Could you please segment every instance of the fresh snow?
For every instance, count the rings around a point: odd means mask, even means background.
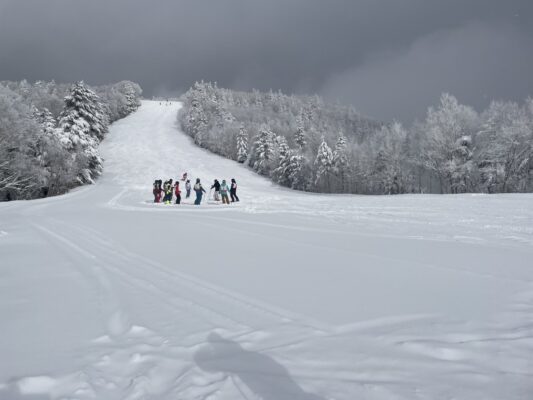
[[[398,399],[532,399],[533,390],[533,194],[357,196],[301,193],[280,188],[241,165],[199,149],[176,126],[176,113],[181,105],[146,101],[136,113],[114,124],[100,149],[105,161],[103,175],[95,185],[80,188],[60,197],[0,204],[0,399],[110,399],[309,400]],[[178,178],[186,170],[191,178],[200,177],[208,190],[213,178],[238,179],[240,202],[226,207],[208,202],[194,208],[190,199],[180,206],[152,204],[151,183],[156,179]]]

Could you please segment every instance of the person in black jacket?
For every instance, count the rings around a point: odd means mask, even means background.
[[[216,179],[215,178],[214,183],[211,187],[212,190],[214,187],[214,200],[216,201],[220,201],[220,184],[218,180]]]
[[[237,185],[235,179],[233,178],[231,179],[230,194],[231,198],[231,202],[238,202],[239,200],[239,199],[236,193],[237,189]]]

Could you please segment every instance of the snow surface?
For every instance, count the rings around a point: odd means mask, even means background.
[[[106,160],[104,174],[97,184],[51,199],[0,203],[0,399],[211,399],[317,400],[390,399],[533,399],[533,195],[454,195],[353,196],[298,193],[278,187],[236,163],[199,149],[175,126],[179,102],[168,106],[146,100],[138,112],[114,124],[100,149]],[[207,188],[213,178],[238,179],[240,203],[227,206],[214,204],[170,206],[152,204],[151,185],[154,179],[178,178],[185,171],[202,179]]]

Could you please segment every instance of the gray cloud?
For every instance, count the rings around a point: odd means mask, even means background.
[[[423,116],[424,111],[428,106],[437,102],[441,92],[451,92],[463,102],[481,109],[487,106],[491,99],[503,99],[524,98],[533,93],[533,52],[531,35],[507,25],[497,26],[476,23],[472,23],[462,27],[430,34],[417,40],[406,50],[378,54],[371,57],[363,64],[331,77],[324,84],[322,92],[326,97],[356,104],[365,113],[379,118],[408,120]]]
[[[421,113],[429,103],[434,101],[440,90],[455,92],[463,99],[477,105],[482,104],[486,96],[518,99],[531,89],[531,51],[524,46],[533,37],[533,3],[529,0],[300,0],[96,0],[86,1],[64,0],[0,0],[0,79],[55,79],[59,81],[83,80],[96,84],[126,79],[138,81],[149,95],[182,91],[199,79],[215,80],[222,86],[240,89],[271,89],[302,93],[322,92],[330,97],[353,103],[359,109],[382,118],[396,117],[406,119]],[[425,86],[411,96],[391,95],[389,87],[411,90],[408,84],[422,82]],[[452,74],[453,62],[444,60],[443,54],[462,56],[456,68],[466,68],[464,73]],[[472,71],[479,71],[484,78],[471,81]],[[503,68],[513,73],[510,79],[498,71]],[[421,59],[428,59],[428,68],[420,68]],[[493,60],[509,60],[494,66]],[[444,51],[434,50],[431,46],[440,46]],[[434,68],[442,63],[448,67]]]

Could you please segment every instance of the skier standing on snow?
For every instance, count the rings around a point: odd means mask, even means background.
[[[214,187],[214,200],[216,201],[220,201],[220,188],[221,186],[218,180],[216,179],[215,178],[214,183],[211,187],[212,190]]]
[[[165,204],[171,204],[172,200],[173,193],[172,190],[173,185],[172,184],[172,179],[169,179],[169,180],[165,182],[164,189],[165,194],[164,201]]]
[[[191,193],[191,185],[190,180],[187,179],[185,184],[186,194],[186,198],[189,198]]]
[[[167,199],[167,194],[166,190],[168,181],[165,181],[161,187],[163,192],[162,203],[166,203]]]
[[[153,187],[154,203],[160,203],[161,201],[163,191],[161,187],[161,180],[156,180],[154,183]]]
[[[200,180],[198,177],[194,186],[194,188],[196,195],[196,199],[194,203],[196,205],[200,205],[201,203],[203,193],[205,193],[206,192],[202,185],[201,186]]]
[[[236,193],[237,189],[237,185],[235,180],[233,177],[231,180],[230,196],[231,194],[231,202],[238,202],[239,200],[239,199]]]
[[[181,191],[179,187],[179,183],[177,180],[174,186],[175,190],[176,202],[176,204],[180,204],[181,200]]]
[[[223,180],[221,185],[220,186],[220,193],[222,197],[222,200],[223,204],[228,204],[230,203],[228,195],[228,193],[230,189],[227,184],[226,181],[227,180]]]

